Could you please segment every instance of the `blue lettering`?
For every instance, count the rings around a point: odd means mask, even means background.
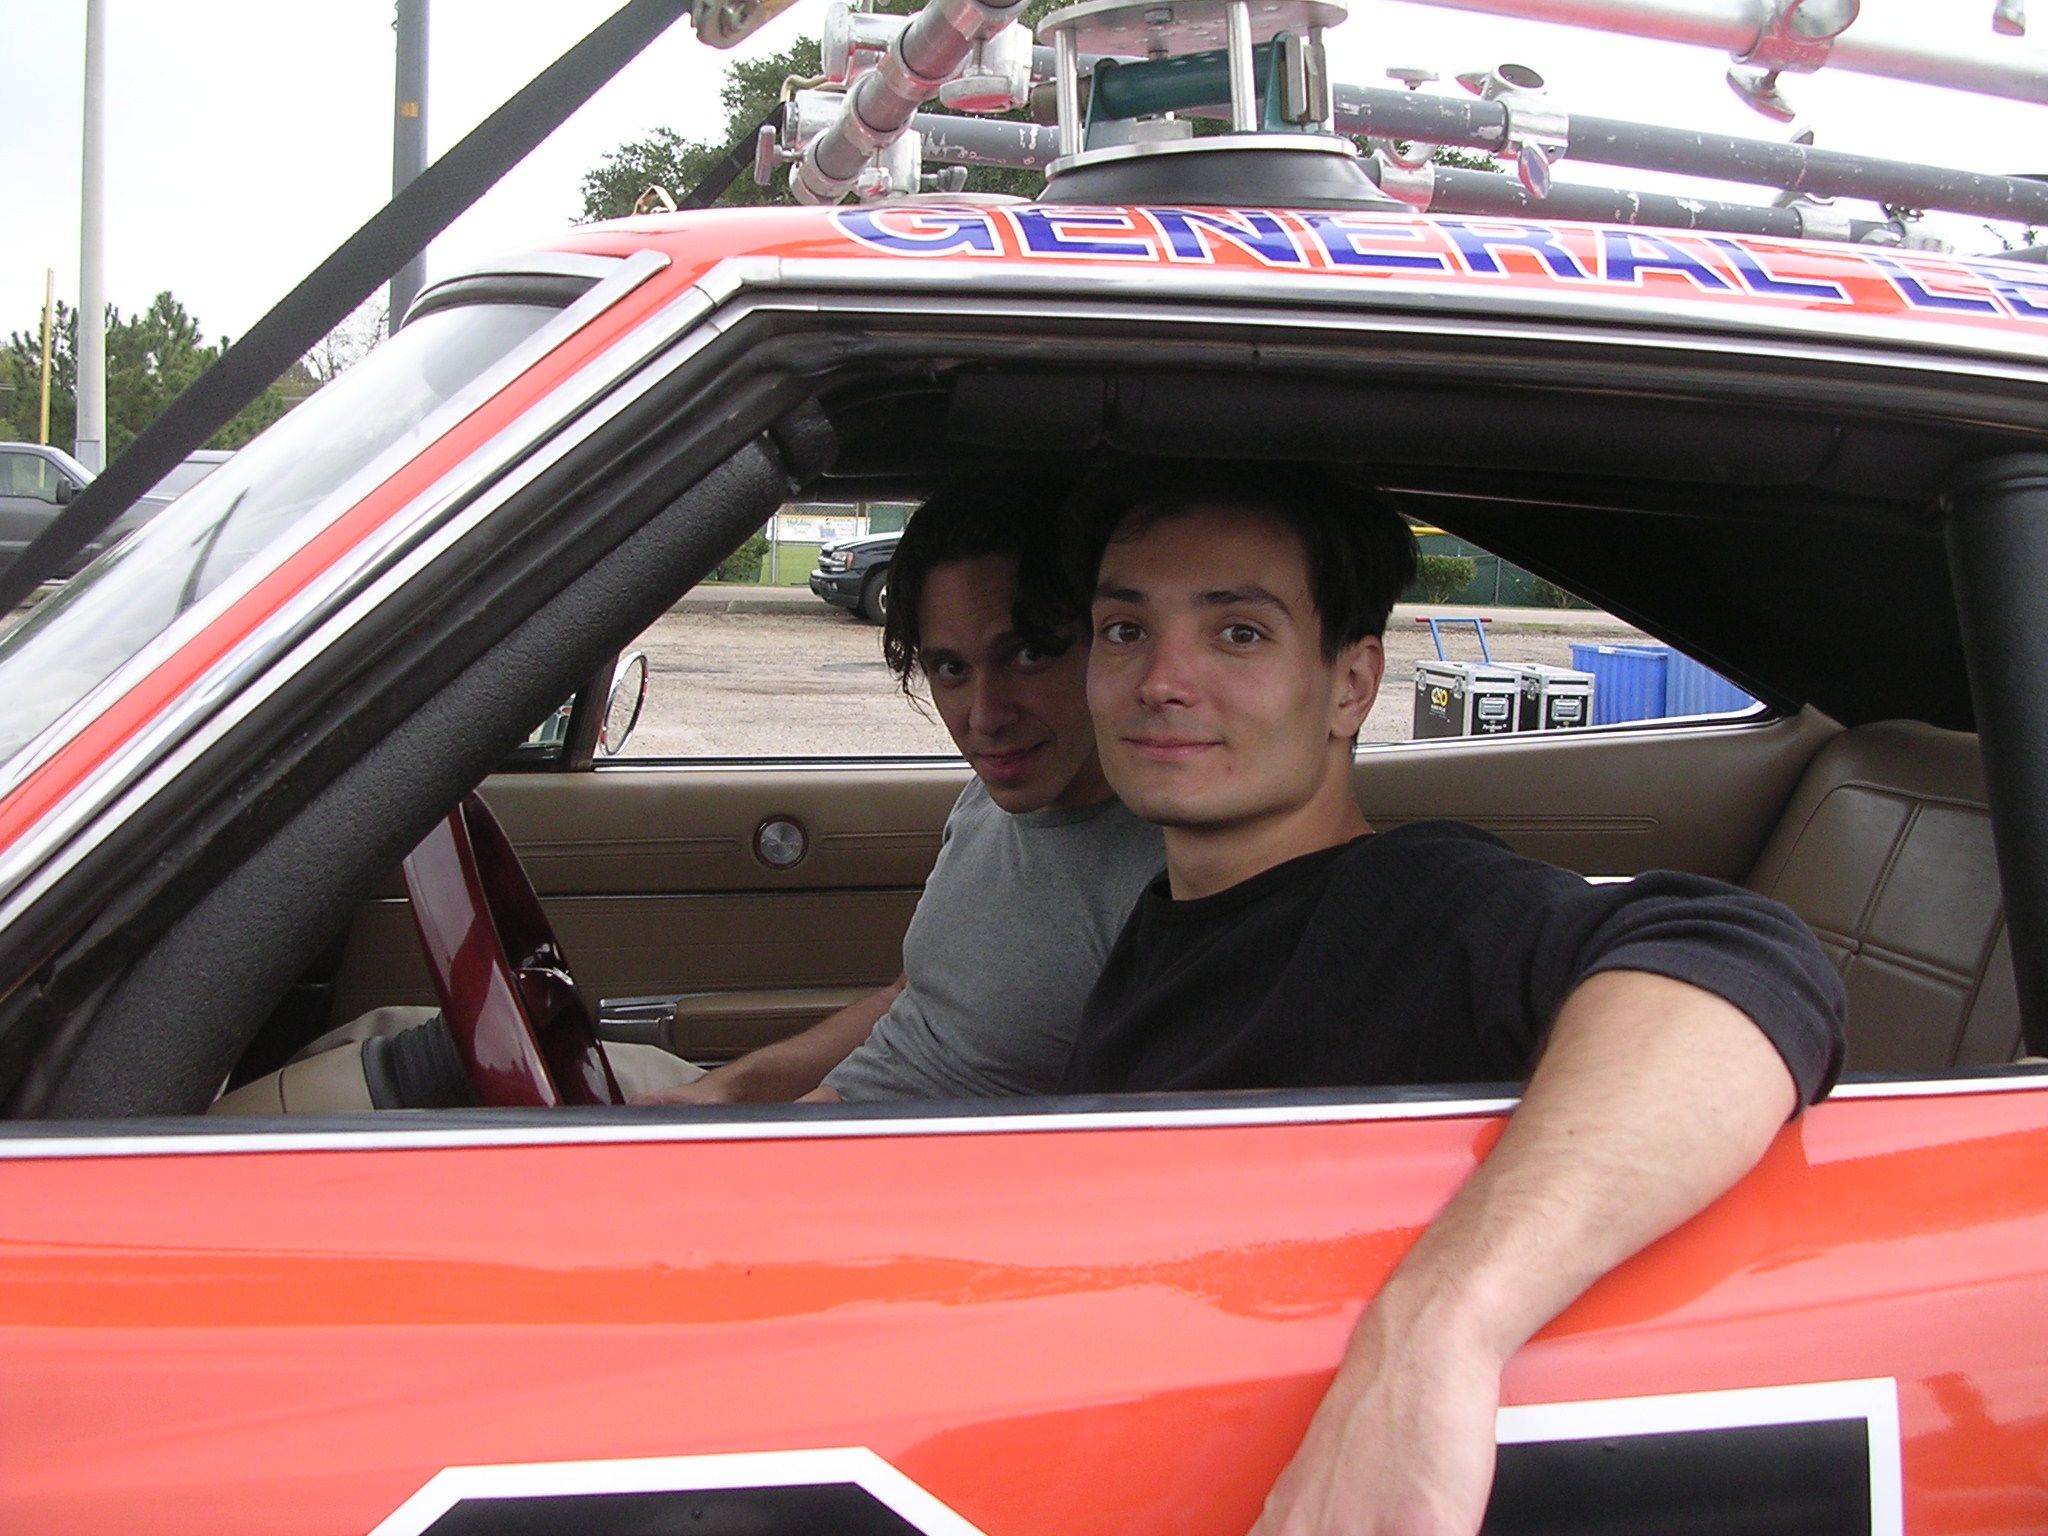
[[[1604,267],[1608,281],[1641,285],[1641,273],[1645,271],[1669,271],[1685,277],[1704,290],[1729,292],[1731,285],[1717,273],[1670,240],[1632,230],[1602,229],[1601,234]]]
[[[986,214],[964,210],[836,210],[833,216],[843,232],[857,241],[892,254],[936,255],[965,250],[994,254],[1001,249]]]
[[[1895,261],[1882,255],[1865,252],[1866,259],[1879,269],[1911,307],[1948,312],[1995,315],[1999,313],[1997,305],[1987,298],[1977,298],[1933,292]]]
[[[1848,294],[1838,285],[1829,281],[1810,281],[1780,278],[1769,272],[1755,253],[1733,240],[1723,237],[1710,237],[1710,242],[1727,256],[1743,285],[1750,292],[1762,295],[1819,300],[1836,303],[1849,303]]]
[[[1978,264],[1973,263],[1966,266],[1972,275],[1985,282],[1995,295],[2020,319],[2048,319],[2048,279],[2019,275],[1992,263]]]
[[[1408,253],[1360,249],[1360,240],[1417,242],[1426,238],[1420,229],[1395,225],[1378,227],[1355,222],[1358,216],[1304,210],[1296,216],[1303,219],[1332,266],[1439,272],[1448,271],[1448,260],[1441,255]]]
[[[1526,249],[1536,253],[1554,277],[1588,281],[1591,275],[1583,269],[1574,255],[1560,243],[1558,232],[1544,226],[1503,221],[1488,226],[1493,232],[1484,232],[1463,221],[1443,220],[1439,224],[1450,236],[1468,270],[1479,275],[1503,275],[1503,270],[1493,253],[1500,249]]]
[[[1306,266],[1306,259],[1295,243],[1289,230],[1270,213],[1254,212],[1222,214],[1170,208],[1148,209],[1148,216],[1166,239],[1168,252],[1173,261],[1212,261],[1217,239],[1247,252],[1270,266]]]
[[[1136,233],[1128,216],[1110,212],[1088,213],[1027,207],[1010,210],[1028,254],[1092,257],[1153,257],[1157,254],[1150,242],[1141,238],[1125,240],[1070,238],[1066,230],[1106,229],[1126,233]]]

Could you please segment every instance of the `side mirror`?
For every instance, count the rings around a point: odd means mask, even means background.
[[[643,709],[647,690],[649,669],[646,653],[634,652],[623,660],[615,670],[596,747],[600,756],[611,757],[620,753],[637,725]]]
[[[54,494],[55,504],[60,507],[70,504],[77,496],[79,487],[69,480],[61,477],[56,482]]]

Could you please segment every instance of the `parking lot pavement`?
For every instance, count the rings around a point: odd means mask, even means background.
[[[647,710],[628,748],[629,757],[737,757],[953,754],[951,742],[929,705],[906,700],[882,661],[878,628],[793,588],[801,602],[774,601],[736,612],[705,602],[701,587],[647,630],[636,643],[650,658]],[[1624,643],[1646,637],[1607,616],[1573,612],[1498,610],[1488,634],[1496,660],[1569,666],[1573,642]],[[1436,657],[1428,630],[1398,609],[1386,635],[1387,679],[1361,739],[1369,743],[1401,742],[1411,737],[1415,663]],[[1478,659],[1468,627],[1446,635],[1451,659]]]

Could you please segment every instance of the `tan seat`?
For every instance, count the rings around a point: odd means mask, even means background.
[[[2022,1051],[2020,1020],[1977,737],[1909,722],[1888,722],[1847,730],[1824,747],[1810,764],[1746,883],[1788,905],[1812,927],[1844,976],[1848,1003],[1848,1070],[1921,1073],[2010,1062]]]

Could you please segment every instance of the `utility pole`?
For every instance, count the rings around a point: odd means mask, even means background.
[[[392,192],[395,198],[427,165],[426,96],[427,92],[429,0],[396,0],[396,68]],[[394,333],[423,285],[424,255],[414,257],[391,281],[389,291],[388,333]]]
[[[43,319],[39,443],[45,445],[49,442],[54,310],[54,269],[46,268],[46,295]]]
[[[103,238],[105,134],[105,0],[87,0],[81,204],[81,255],[74,456],[96,474],[105,468],[106,419],[104,259]]]

